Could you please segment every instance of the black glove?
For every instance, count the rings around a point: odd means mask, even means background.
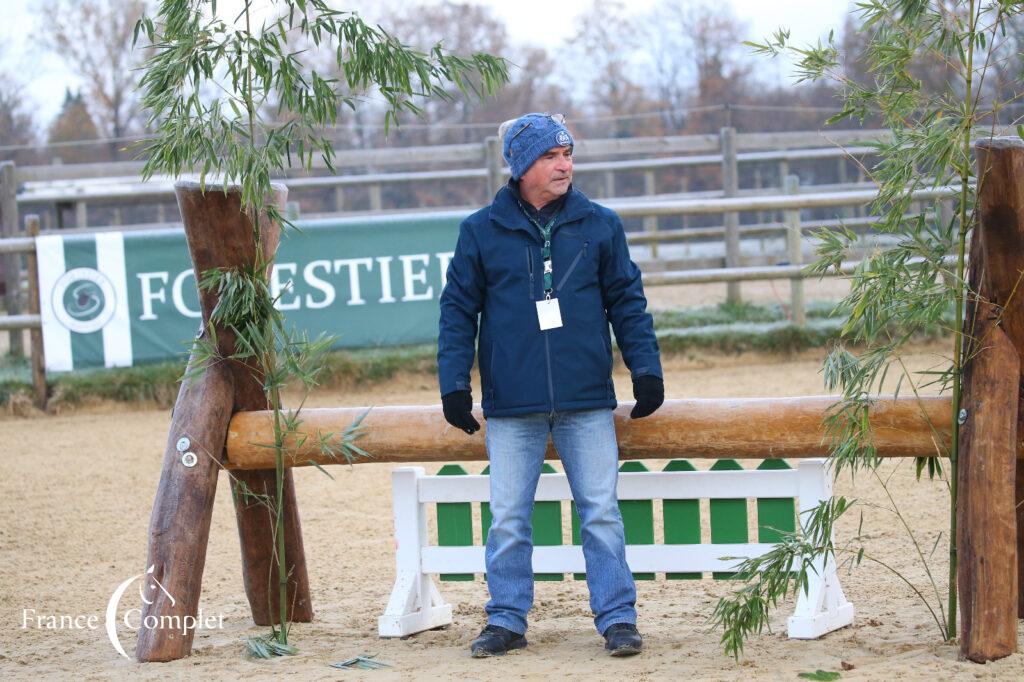
[[[648,416],[657,410],[664,403],[664,384],[662,379],[653,375],[643,375],[633,379],[633,393],[636,403],[630,414],[631,419],[636,419]]]
[[[444,416],[447,422],[471,435],[480,429],[480,425],[472,414],[473,404],[471,390],[457,390],[442,396],[443,410]]]

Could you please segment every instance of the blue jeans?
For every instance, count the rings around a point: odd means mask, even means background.
[[[622,518],[617,503],[618,450],[612,409],[556,412],[552,421],[547,413],[487,419],[486,442],[490,466],[491,525],[486,544],[486,577],[491,598],[485,606],[489,623],[522,634],[527,630],[527,613],[533,604],[534,584],[532,565],[532,515],[535,493],[550,433],[561,460],[581,519],[581,535],[591,607],[599,634],[615,623],[636,623],[635,585],[626,561]]]

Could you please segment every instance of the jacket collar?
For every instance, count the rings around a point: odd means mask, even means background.
[[[531,225],[519,205],[514,192],[506,185],[501,188],[496,195],[490,207],[489,218],[507,228],[523,230],[532,235],[539,236],[536,228]],[[552,232],[561,225],[585,218],[595,210],[591,201],[581,192],[570,186],[562,208]]]

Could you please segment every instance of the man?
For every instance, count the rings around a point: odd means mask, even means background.
[[[477,342],[489,464],[492,521],[487,540],[488,624],[470,646],[473,657],[493,656],[526,646],[527,613],[533,602],[531,513],[549,434],[563,464],[581,520],[581,535],[594,622],[612,656],[639,653],[643,642],[636,628],[635,586],[625,559],[623,527],[616,496],[618,451],[612,410],[615,406],[609,320],[632,378],[635,403],[631,418],[647,417],[663,403],[664,392],[659,352],[638,269],[629,256],[622,223],[614,212],[591,201],[571,185],[573,140],[560,115],[528,114],[502,125],[498,132],[512,177],[489,206],[468,217],[462,224],[440,303],[438,366],[444,413],[447,422],[471,435],[481,427],[472,414],[471,371]]]

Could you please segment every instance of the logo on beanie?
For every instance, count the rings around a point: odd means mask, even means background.
[[[572,144],[572,139],[569,133],[564,130],[560,130],[557,134],[555,138],[556,141],[559,146],[568,146]]]

